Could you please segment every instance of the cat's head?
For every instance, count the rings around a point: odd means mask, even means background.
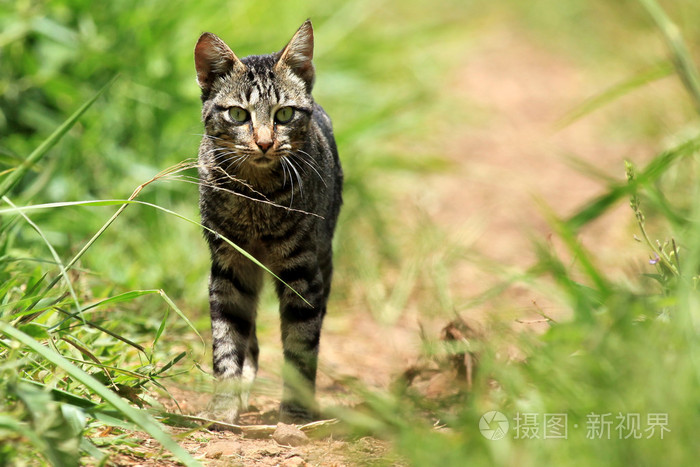
[[[313,31],[311,23],[308,19],[298,30],[287,45],[281,51],[269,55],[251,56],[239,59],[225,43],[214,34],[205,33],[200,36],[194,51],[197,80],[202,92],[203,114],[206,136],[218,150],[214,149],[212,155],[218,157],[217,162],[226,161],[260,168],[271,167],[279,163],[279,159],[302,149],[308,129],[314,104],[311,92],[314,80],[313,53]]]

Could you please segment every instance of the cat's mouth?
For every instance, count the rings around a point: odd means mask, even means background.
[[[258,167],[265,168],[270,167],[276,163],[278,159],[278,157],[271,155],[266,154],[262,154],[251,158],[250,161],[252,164]]]

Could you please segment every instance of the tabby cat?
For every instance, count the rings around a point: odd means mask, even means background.
[[[247,405],[249,391],[257,371],[259,349],[256,334],[256,309],[264,271],[223,240],[222,235],[259,260],[294,290],[275,280],[275,284],[280,303],[281,331],[285,363],[283,396],[280,408],[280,419],[287,422],[313,419],[317,414],[313,400],[320,335],[331,284],[332,268],[332,239],[342,201],[343,175],[329,117],[311,96],[315,73],[312,62],[314,38],[311,22],[307,20],[280,52],[239,59],[221,39],[210,33],[201,34],[194,51],[198,83],[202,90],[204,134],[199,151],[200,203],[201,217],[210,251],[212,264],[209,286],[210,308],[213,342],[213,368],[217,383],[206,415],[217,420],[232,423]]]

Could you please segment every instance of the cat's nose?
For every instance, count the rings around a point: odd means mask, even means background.
[[[273,135],[272,128],[265,125],[257,126],[254,130],[254,139],[257,145],[263,153],[267,152],[273,144]]]
[[[267,140],[269,139],[261,140],[263,139],[256,141],[256,143],[263,153],[267,152],[267,151],[273,144],[272,140]]]

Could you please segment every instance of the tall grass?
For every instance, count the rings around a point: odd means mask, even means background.
[[[318,39],[316,99],[332,114],[347,176],[345,204],[337,240],[336,309],[368,308],[380,321],[395,322],[423,281],[433,280],[439,310],[447,316],[454,306],[445,284],[453,258],[438,251],[437,279],[423,277],[424,256],[435,254],[443,240],[430,224],[406,233],[405,193],[415,190],[425,172],[448,167],[437,148],[458,110],[450,106],[441,78],[483,26],[476,19],[514,17],[546,38],[561,31],[563,17],[571,27],[558,47],[565,48],[592,34],[584,60],[597,61],[612,39],[641,36],[653,26],[640,4],[646,5],[671,47],[671,60],[636,55],[629,61],[651,70],[634,77],[571,114],[581,119],[622,95],[675,70],[691,96],[677,107],[696,106],[697,77],[690,52],[665,14],[654,3],[539,0],[526,7],[516,0],[494,7],[490,2],[441,1],[439,9],[418,2],[230,2],[113,2],[97,8],[88,2],[0,3],[0,195],[0,402],[0,464],[21,463],[36,456],[53,466],[106,462],[113,446],[129,450],[128,429],[143,429],[187,466],[195,463],[145,411],[149,389],[166,387],[163,380],[193,369],[203,354],[195,329],[206,329],[206,254],[197,223],[194,185],[161,180],[127,204],[120,200],[165,168],[194,155],[201,130],[191,50],[201,30],[217,31],[241,55],[278,50],[302,21],[311,15]],[[405,389],[379,394],[360,388],[366,411],[341,414],[349,426],[392,440],[399,455],[414,465],[494,465],[688,464],[699,455],[695,441],[700,409],[698,398],[697,279],[700,263],[696,158],[699,142],[696,125],[689,125],[689,135],[669,146],[643,167],[628,166],[628,175],[567,219],[550,219],[575,263],[558,256],[546,245],[536,245],[538,264],[501,284],[501,290],[518,280],[539,285],[572,312],[573,320],[552,324],[544,336],[516,336],[506,327],[465,349],[479,354],[479,366],[471,389],[437,402]],[[582,229],[614,206],[629,201],[656,272],[622,283],[597,266],[596,252],[584,250],[577,238]],[[541,430],[545,414],[567,414],[567,439],[515,439],[516,415],[529,414]],[[650,415],[666,414],[670,431],[641,439],[617,437],[618,415],[639,414],[645,429]],[[480,416],[495,409],[508,416],[512,431],[497,442],[479,432]],[[588,439],[590,425],[604,413],[614,420],[610,439]],[[526,359],[507,363],[497,349],[515,340]],[[669,16],[684,21],[694,9],[678,1]],[[455,353],[455,347],[429,342],[427,346],[441,358]],[[652,221],[667,234],[659,243],[645,231]],[[700,29],[686,22],[679,29],[700,38]],[[615,18],[629,13],[631,32]],[[99,97],[98,92],[118,74],[119,78]]]
[[[162,387],[158,381],[162,374],[184,357],[184,351],[163,365],[157,366],[154,357],[155,347],[166,326],[168,314],[167,309],[153,338],[150,350],[121,335],[122,329],[110,330],[88,318],[97,308],[157,293],[189,323],[163,291],[134,291],[82,305],[68,272],[90,245],[92,241],[65,265],[40,227],[30,219],[24,211],[19,210],[20,217],[42,238],[60,272],[53,281],[46,281],[46,274],[39,277],[36,269],[30,281],[12,269],[12,263],[31,262],[35,258],[12,258],[12,223],[3,223],[3,273],[6,277],[2,290],[0,332],[5,338],[0,341],[0,354],[5,362],[0,368],[3,377],[0,392],[5,403],[0,419],[0,434],[4,440],[0,455],[0,462],[5,466],[19,461],[37,451],[52,465],[78,465],[82,451],[101,461],[106,457],[86,435],[102,425],[115,425],[143,430],[159,441],[185,465],[200,465],[191,456],[162,430],[146,412],[132,407],[129,402],[144,406],[138,395],[148,382]],[[0,188],[3,201],[11,206],[10,212],[19,211],[6,194],[18,183],[32,165],[37,164],[70,129],[102,93],[104,89],[81,107],[18,166],[6,175]],[[122,357],[138,351],[139,362],[137,366]],[[61,281],[65,282],[62,293],[57,286]]]
[[[697,160],[700,142],[696,117],[687,126],[684,138],[659,153],[642,168],[626,163],[626,178],[612,183],[604,193],[586,203],[565,220],[548,213],[551,226],[568,251],[563,258],[546,243],[534,245],[540,255],[536,265],[497,287],[496,291],[517,283],[537,284],[570,311],[572,318],[563,322],[549,321],[549,330],[541,336],[516,335],[506,325],[495,329],[484,342],[475,336],[457,347],[436,342],[429,346],[435,359],[443,362],[475,352],[480,358],[474,384],[458,396],[434,400],[409,387],[391,396],[373,394],[366,396],[374,417],[371,425],[364,419],[353,419],[359,428],[390,436],[411,465],[656,465],[668,463],[692,466],[700,453],[696,434],[700,426],[700,400],[697,389],[700,378],[700,358],[698,277],[700,272],[699,203]],[[636,220],[638,240],[648,249],[648,272],[622,281],[599,267],[596,251],[589,251],[579,242],[582,229],[621,203],[630,203],[629,217]],[[668,44],[668,58],[656,80],[672,70],[688,93],[679,106],[695,105],[697,98],[697,67],[679,29],[654,0],[643,0],[626,8],[646,10]],[[581,116],[599,105],[614,106],[614,98],[633,91],[650,79],[633,79],[585,104],[571,115]],[[502,349],[514,340],[524,355],[514,361],[503,358]],[[650,213],[657,231],[665,231],[663,238],[652,238],[647,231]],[[481,418],[496,410],[505,418]]]
[[[420,124],[411,107],[426,100],[425,87],[399,56],[405,45],[385,40],[382,29],[361,27],[391,14],[375,2],[357,2],[341,8],[316,1],[282,6],[263,2],[126,2],[98,7],[82,2],[0,4],[0,194],[3,200],[0,217],[0,404],[0,465],[21,463],[35,456],[52,465],[105,462],[112,451],[130,449],[129,429],[145,430],[185,465],[194,462],[146,413],[151,389],[167,390],[163,380],[194,369],[204,353],[194,328],[206,329],[206,252],[197,221],[195,186],[167,176],[125,201],[126,196],[169,166],[194,156],[201,131],[198,96],[192,61],[192,47],[201,30],[213,30],[230,42],[239,55],[279,50],[302,21],[311,15],[320,39],[315,61],[320,76],[315,97],[343,123],[336,126],[337,139],[347,167],[346,207],[342,223],[357,222],[357,231],[340,235],[339,243],[347,245],[338,266],[366,282],[375,281],[392,247],[385,234],[390,229],[381,207],[382,191],[371,188],[377,176],[402,162],[388,140],[399,132]],[[414,25],[396,23],[394,33],[405,35],[407,44],[421,44],[428,36]],[[380,43],[382,56],[397,56],[388,63],[368,49]],[[353,263],[353,251],[376,251]],[[196,370],[189,380],[205,380]],[[272,29],[266,18],[281,19]],[[409,158],[400,170],[412,170]],[[430,167],[429,156],[419,166]],[[393,73],[404,76],[398,83]]]

